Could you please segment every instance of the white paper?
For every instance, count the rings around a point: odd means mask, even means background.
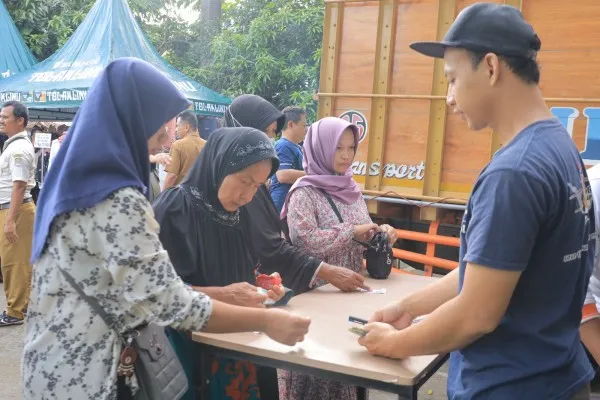
[[[364,293],[377,294],[386,294],[386,288],[376,289],[367,290],[360,288],[359,289],[360,291]]]

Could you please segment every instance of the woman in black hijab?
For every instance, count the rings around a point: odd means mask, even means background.
[[[230,127],[252,127],[266,133],[269,138],[274,141],[278,132],[283,129],[285,122],[285,115],[269,102],[261,97],[250,94],[245,94],[235,98],[225,113],[225,126]]]
[[[258,260],[260,272],[266,274],[279,273],[285,286],[292,289],[296,294],[308,291],[317,277],[330,283],[344,291],[351,291],[361,288],[368,289],[362,276],[348,269],[330,265],[314,258],[294,247],[282,238],[280,217],[272,200],[267,185],[261,184],[252,201],[243,207],[248,216],[245,226],[252,241],[251,249],[256,260]],[[250,127],[264,131],[273,139],[277,132],[267,133],[274,129],[281,130],[285,122],[285,116],[272,104],[259,96],[246,94],[235,98],[225,113],[225,126],[231,127],[238,126]],[[274,368],[261,367],[258,371],[258,378],[261,388],[267,395],[269,400],[279,398],[278,388],[276,384],[277,373]]]
[[[254,256],[260,263],[260,272],[267,274],[278,272],[282,277],[284,285],[292,289],[297,294],[308,291],[316,277],[324,280],[344,291],[352,291],[358,288],[366,288],[363,277],[345,268],[330,265],[314,258],[288,243],[282,237],[280,217],[272,200],[267,185],[261,185],[251,202],[244,207],[247,211],[249,218],[247,227],[250,231]],[[285,122],[281,120],[282,113],[271,103],[259,96],[246,94],[235,98],[225,113],[225,126],[242,126],[251,127],[263,131],[275,125],[280,126]]]
[[[154,204],[156,218],[161,227],[160,238],[176,270],[184,282],[214,299],[233,304],[260,308],[268,296],[258,292],[256,287],[251,284],[255,282],[254,272],[257,262],[252,253],[247,231],[248,215],[243,206],[251,200],[260,186],[278,169],[279,161],[269,139],[264,133],[252,128],[225,128],[213,132],[195,164],[181,184],[162,193]],[[256,367],[250,363],[219,359],[213,361],[212,370],[217,372],[210,377],[211,399],[252,399],[266,398],[259,390],[256,380]],[[201,358],[190,341],[171,331],[180,351],[180,358],[193,372],[192,381],[201,386],[202,373],[200,364],[190,365]],[[268,297],[277,301],[283,294],[283,288],[279,286],[269,292]],[[249,388],[244,387],[250,381]]]

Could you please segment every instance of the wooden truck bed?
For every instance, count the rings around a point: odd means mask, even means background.
[[[478,174],[501,144],[492,131],[471,132],[465,122],[448,111],[445,102],[447,83],[444,77],[442,60],[434,60],[412,51],[408,44],[414,41],[441,39],[459,11],[476,1],[456,0],[389,0],[373,1],[334,0],[326,2],[318,117],[337,116],[345,118],[361,126],[361,141],[353,168],[356,178],[367,194],[381,194],[390,191],[415,200],[440,200],[463,205]],[[600,162],[600,3],[596,0],[507,0],[495,2],[510,4],[521,9],[525,17],[534,27],[543,42],[539,57],[542,74],[541,87],[553,112],[567,127],[588,165]],[[434,208],[425,208],[419,213],[423,220],[434,220],[439,217]]]

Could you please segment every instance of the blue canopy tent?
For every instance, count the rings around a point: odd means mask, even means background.
[[[26,70],[32,67],[37,61],[25,43],[3,2],[0,0],[0,79],[7,78],[10,76]]]
[[[105,66],[115,59],[123,57],[136,57],[151,63],[168,76],[171,80],[193,104],[193,109],[198,115],[221,117],[231,100],[227,97],[209,89],[187,77],[169,64],[158,54],[136,21],[125,0],[98,0],[84,20],[64,46],[52,56],[28,70],[0,81],[0,102],[15,100],[25,103],[29,108],[32,119],[47,120],[71,120],[82,102],[86,99],[88,89],[95,78]]]

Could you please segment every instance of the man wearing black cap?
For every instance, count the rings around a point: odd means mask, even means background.
[[[478,3],[461,11],[442,43],[413,43],[411,48],[426,55],[444,59],[448,83],[447,103],[475,131],[491,127],[504,144],[476,180],[462,223],[459,268],[424,289],[378,311],[365,328],[369,333],[358,341],[372,353],[397,358],[419,355],[452,352],[448,380],[448,398],[453,399],[589,399],[589,385],[593,372],[580,341],[578,330],[595,247],[594,211],[585,167],[571,138],[546,105],[538,85],[540,75],[536,57],[542,42],[517,9],[502,5]],[[414,318],[429,314],[420,323],[412,324]]]

